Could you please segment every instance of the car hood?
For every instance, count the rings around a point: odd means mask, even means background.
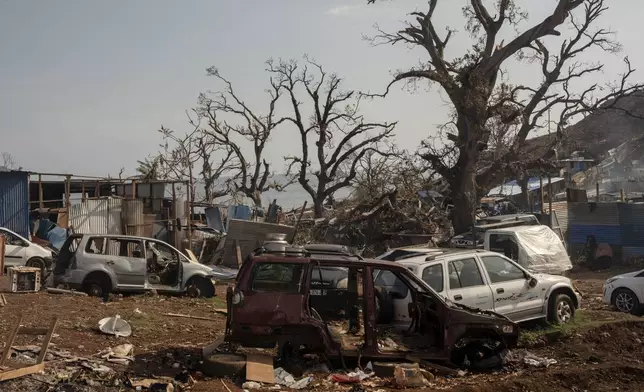
[[[560,283],[564,283],[572,286],[572,280],[566,277],[559,275],[554,275],[542,273],[537,273],[539,274],[533,274],[532,276],[538,280],[540,282],[548,282],[552,284]]]
[[[203,266],[209,268],[210,272],[217,280],[222,281],[231,281],[235,279],[239,270],[231,268],[219,266]]]
[[[623,278],[633,277],[643,272],[644,272],[644,270],[637,270],[639,271],[629,272],[631,273],[626,273],[614,276],[606,280],[614,280],[618,279]]]

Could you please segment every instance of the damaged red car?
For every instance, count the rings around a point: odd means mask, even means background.
[[[261,248],[246,259],[238,273],[236,285],[228,289],[227,298],[228,315],[226,327],[226,342],[246,347],[271,348],[277,346],[282,359],[308,354],[321,354],[330,359],[335,358],[343,359],[405,360],[411,358],[444,363],[457,367],[492,367],[500,364],[502,351],[516,345],[519,333],[518,326],[506,317],[495,313],[471,308],[445,300],[409,270],[394,262],[364,259],[357,256],[350,258],[310,252],[303,248],[274,254]],[[347,269],[347,300],[340,303],[342,318],[321,315],[311,304],[312,289],[311,282],[323,278],[311,276],[326,267]],[[392,299],[411,299],[406,309],[395,308]]]

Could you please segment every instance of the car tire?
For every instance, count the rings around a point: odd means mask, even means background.
[[[89,296],[98,297],[104,297],[110,293],[112,288],[111,281],[106,275],[100,274],[91,274],[87,277],[83,283],[83,291],[87,293]]]
[[[195,298],[202,297],[207,298],[211,298],[215,296],[215,288],[213,283],[209,280],[200,276],[196,276],[191,278],[188,282],[186,289],[186,293],[191,297]]]
[[[548,321],[553,324],[565,324],[573,320],[575,315],[575,308],[574,303],[569,295],[563,294],[557,294],[550,302],[548,313]]]
[[[44,260],[40,257],[32,257],[27,261],[26,266],[35,268],[39,268],[41,271],[41,276],[46,270],[46,264]]]
[[[615,291],[612,296],[611,302],[614,307],[619,311],[623,313],[628,313],[638,315],[640,311],[640,303],[638,298],[634,292],[626,288],[620,288]]]
[[[246,359],[243,355],[219,353],[213,354],[203,358],[201,366],[201,371],[206,375],[210,377],[227,377],[234,378],[242,375],[246,365]]]

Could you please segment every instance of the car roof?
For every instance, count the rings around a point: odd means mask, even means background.
[[[115,238],[119,238],[135,240],[145,240],[159,242],[166,242],[161,240],[147,237],[139,236],[126,235],[114,234],[89,233],[73,233],[79,237],[96,237]]]
[[[340,254],[336,256],[333,256],[326,254],[319,258],[314,252],[308,256],[288,256],[276,254],[265,253],[260,255],[255,256],[254,259],[256,262],[297,263],[309,263],[313,261],[320,264],[320,266],[336,266],[359,267],[363,267],[367,265],[375,267],[385,267],[399,269],[405,269],[399,263],[374,259],[356,259]]]
[[[482,249],[471,249],[451,248],[447,248],[449,251],[441,253],[426,255],[402,260],[395,262],[406,267],[417,267],[443,261],[455,256],[469,256],[476,254],[480,256],[488,256],[497,254],[497,252],[490,251]]]

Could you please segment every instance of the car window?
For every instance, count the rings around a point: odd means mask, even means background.
[[[402,298],[406,298],[409,292],[409,288],[407,284],[393,272],[388,270],[380,269],[374,269],[373,277],[375,277],[374,282],[374,287],[381,287],[386,289],[388,293],[394,292],[398,293]]]
[[[423,270],[421,278],[437,292],[442,292],[444,287],[443,273],[443,269],[442,264],[436,264],[427,267]]]
[[[278,292],[295,293],[300,291],[302,278],[303,268],[303,264],[287,263],[261,263],[254,266],[253,277],[251,284],[251,290],[261,292]]]
[[[93,237],[89,238],[86,245],[85,250],[86,253],[95,254],[103,254],[103,252],[104,238],[100,237]]]
[[[515,265],[502,257],[496,256],[485,256],[481,258],[490,278],[491,283],[497,283],[515,280],[525,279],[525,275],[523,271]]]
[[[179,262],[179,256],[177,251],[169,246],[169,245],[162,242],[152,241],[146,241],[146,254],[145,256],[148,261],[152,261],[156,255],[158,261],[165,262]]]
[[[105,254],[112,256],[126,257],[133,258],[143,258],[142,249],[142,241],[138,240],[115,238],[107,238],[107,245],[105,248]]]
[[[471,287],[483,285],[484,283],[481,273],[474,258],[468,258],[449,262],[449,283],[450,289],[454,289]]]
[[[0,235],[4,236],[5,238],[5,242],[7,245],[20,246],[26,246],[26,244],[19,238],[15,235],[9,232],[2,230],[0,230]]]

